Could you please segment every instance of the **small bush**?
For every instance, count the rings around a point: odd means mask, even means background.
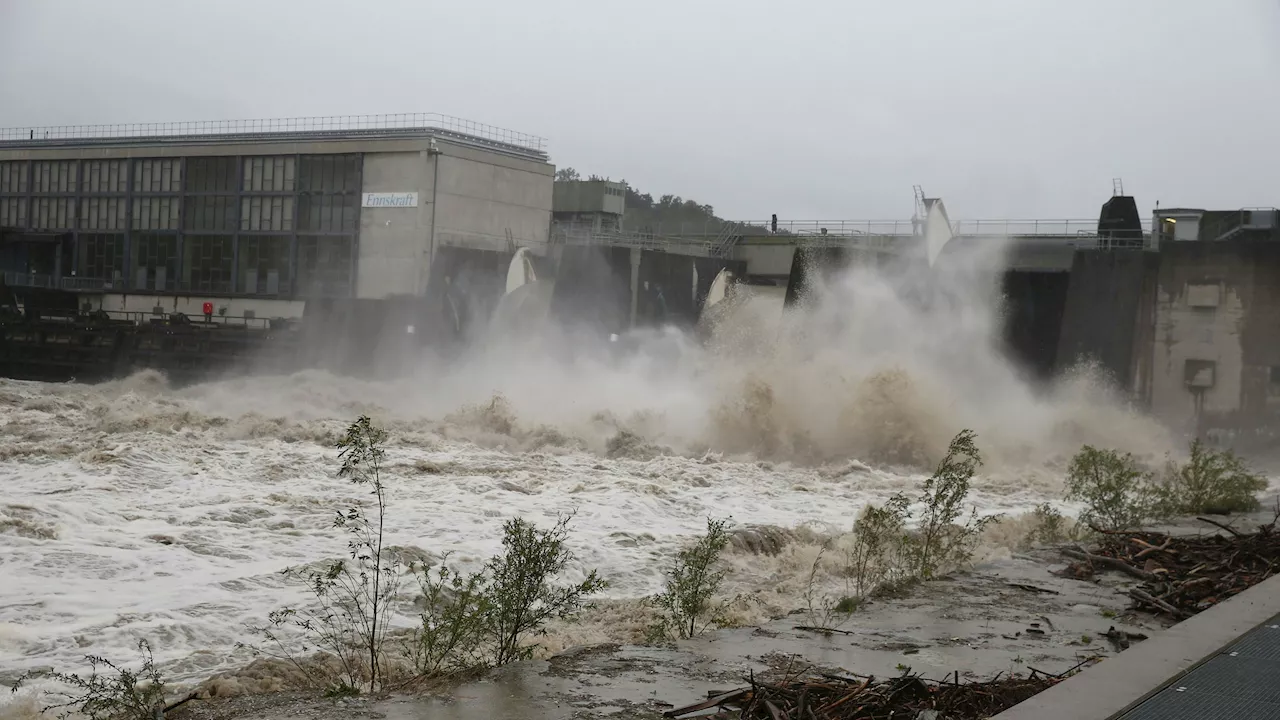
[[[822,630],[834,630],[844,623],[857,606],[856,600],[846,595],[840,598],[834,598],[820,593],[817,584],[817,573],[824,557],[827,547],[822,547],[813,561],[807,581],[806,588],[802,595],[806,603],[807,625]]]
[[[721,608],[713,604],[713,599],[720,590],[726,571],[716,567],[724,550],[729,542],[728,521],[708,518],[706,534],[699,537],[692,546],[678,552],[674,566],[668,573],[665,590],[651,599],[664,615],[660,623],[661,634],[674,634],[681,638],[691,637],[704,631],[714,624]]]
[[[136,672],[119,666],[104,658],[90,655],[85,657],[92,667],[88,679],[78,675],[58,672],[41,674],[71,687],[72,691],[59,694],[65,699],[43,708],[42,712],[53,710],[64,710],[57,717],[68,718],[77,712],[90,720],[151,720],[163,711],[165,683],[161,674],[154,665],[151,648],[146,640],[139,640],[137,647],[142,659],[141,668]],[[15,693],[29,678],[37,677],[36,672],[22,675],[12,689]],[[112,671],[106,676],[100,675],[100,667]]]
[[[423,594],[424,609],[420,616],[420,625],[406,644],[405,654],[419,675],[430,677],[462,670],[483,667],[486,663],[481,649],[486,635],[486,619],[491,609],[489,590],[483,571],[464,575],[447,567],[448,557],[446,553],[433,574],[429,568],[416,569]]]
[[[917,534],[909,548],[916,575],[923,579],[930,579],[940,572],[968,562],[979,535],[987,526],[999,520],[998,516],[979,517],[975,506],[963,524],[955,523],[963,514],[972,478],[982,463],[975,441],[975,434],[969,430],[963,430],[952,440],[947,453],[931,477],[924,482],[920,500],[924,507]]]
[[[1085,503],[1086,507],[1080,516],[1081,521],[1104,530],[1121,530],[1139,527],[1158,512],[1157,503],[1153,491],[1151,474],[1140,467],[1136,459],[1130,454],[1108,449],[1100,449],[1085,445],[1072,459],[1067,471],[1067,499]]]
[[[845,573],[850,585],[850,596],[861,599],[873,593],[884,583],[896,580],[908,573],[907,563],[904,553],[906,549],[906,523],[909,516],[907,497],[897,493],[887,501],[884,506],[867,506],[853,526],[853,543],[845,552],[846,564]]]
[[[484,570],[488,580],[485,628],[493,647],[493,664],[500,665],[530,657],[535,649],[524,642],[530,634],[544,634],[547,620],[571,616],[583,607],[585,597],[605,589],[607,585],[593,569],[581,583],[562,587],[551,585],[551,579],[564,570],[574,557],[565,544],[570,515],[559,519],[553,528],[542,530],[520,518],[509,520],[504,525],[504,554],[491,559]]]
[[[1263,477],[1251,471],[1242,459],[1230,451],[1216,451],[1206,447],[1198,438],[1190,445],[1190,458],[1184,466],[1169,462],[1165,475],[1157,489],[1159,514],[1167,516],[1181,514],[1251,512],[1261,508],[1257,494],[1266,490],[1269,484]]]
[[[1031,511],[1033,525],[1028,538],[1031,543],[1047,545],[1065,542],[1082,540],[1087,533],[1082,531],[1086,527],[1064,516],[1061,512],[1046,502],[1038,505]]]

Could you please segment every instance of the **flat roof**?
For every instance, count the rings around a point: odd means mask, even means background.
[[[405,114],[329,116],[265,119],[29,127],[0,128],[0,147],[17,149],[236,143],[249,142],[345,140],[431,137],[545,161],[548,157],[545,138],[438,113],[403,113]]]

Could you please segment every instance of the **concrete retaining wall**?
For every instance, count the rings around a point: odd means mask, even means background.
[[[1148,306],[1143,299],[1150,286],[1149,278],[1155,275],[1160,259],[1156,254],[1133,251],[1080,250],[1074,255],[1057,350],[1057,368],[1062,371],[1083,359],[1092,358],[1113,375],[1117,383],[1126,390],[1136,390],[1138,347],[1145,328],[1154,322],[1151,316],[1142,314]]]

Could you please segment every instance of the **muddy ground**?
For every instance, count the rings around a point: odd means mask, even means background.
[[[912,588],[901,597],[872,601],[829,633],[797,629],[814,622],[803,610],[757,628],[722,630],[668,648],[616,645],[575,648],[547,660],[524,662],[498,669],[477,680],[424,696],[400,695],[378,700],[323,700],[310,695],[284,693],[190,702],[170,715],[181,720],[279,720],[362,717],[414,720],[550,719],[610,716],[622,720],[660,717],[662,712],[706,697],[707,691],[738,686],[748,672],[776,671],[806,663],[879,676],[899,674],[906,666],[937,679],[959,670],[961,678],[985,678],[1001,672],[1026,673],[1030,667],[1058,674],[1093,656],[1107,657],[1120,649],[1102,637],[1111,628],[1150,635],[1163,627],[1151,617],[1127,614],[1125,592],[1133,583],[1128,577],[1106,574],[1093,583],[1059,578],[1049,572],[1066,564],[1055,549],[1040,549]]]

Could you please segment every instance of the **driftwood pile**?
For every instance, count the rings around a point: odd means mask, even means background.
[[[1141,580],[1141,585],[1129,591],[1133,607],[1181,621],[1263,581],[1280,570],[1280,534],[1276,530],[1276,521],[1258,527],[1256,532],[1244,533],[1211,518],[1197,518],[1222,529],[1228,533],[1196,536],[1167,535],[1151,532],[1106,532],[1096,547],[1087,551],[1083,548],[1064,549],[1063,553],[1076,561],[1058,574],[1087,580],[1102,568],[1118,570]]]
[[[953,681],[929,681],[908,671],[899,677],[878,681],[874,677],[818,673],[784,679],[777,683],[762,682],[752,675],[749,687],[716,694],[704,701],[663,713],[669,718],[726,720],[731,717],[770,720],[880,720],[933,717],[955,720],[976,720],[990,717],[1031,697],[1066,678],[1076,670],[1078,666],[1060,676],[1033,670],[1028,677],[1012,676],[983,682],[961,681],[958,672]]]

